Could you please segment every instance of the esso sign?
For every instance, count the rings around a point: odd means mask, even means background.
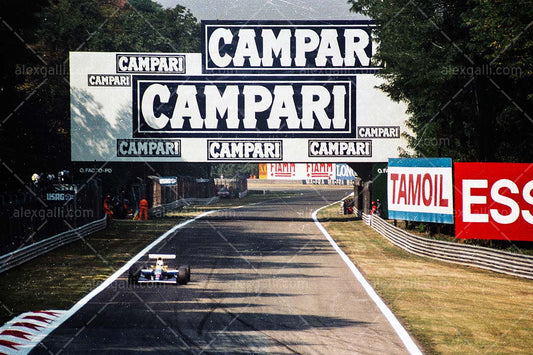
[[[495,239],[525,241],[533,241],[533,164],[493,163],[455,163],[456,229],[456,237],[468,239]]]

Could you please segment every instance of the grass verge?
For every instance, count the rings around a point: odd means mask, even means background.
[[[106,279],[147,245],[171,227],[180,221],[176,219],[154,220],[135,223],[130,221],[114,221],[110,227],[83,240],[75,242],[46,254],[0,275],[0,285],[2,292],[0,299],[0,325],[22,312],[51,309],[68,309],[80,299]]]
[[[170,213],[166,217],[145,221],[115,221],[106,229],[81,240],[55,250],[0,275],[0,326],[23,312],[51,309],[69,309],[80,299],[111,275],[145,247],[173,226],[186,219],[192,218],[207,210],[227,208],[245,204],[255,203],[280,197],[291,197],[291,193],[278,192],[261,195],[253,194],[238,200],[227,199],[208,206],[192,205]]]
[[[392,310],[424,347],[424,353],[447,354],[481,353],[516,354],[530,354],[533,347],[533,281],[511,277],[490,272],[446,263],[412,255],[393,245],[383,237],[360,220],[356,220],[351,216],[339,216],[337,204],[321,211],[318,216],[321,222],[338,244],[347,254]]]

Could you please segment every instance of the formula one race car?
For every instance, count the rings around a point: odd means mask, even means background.
[[[163,283],[178,284],[182,285],[187,284],[190,280],[190,265],[183,265],[176,269],[170,267],[164,263],[164,259],[175,259],[177,256],[170,254],[149,254],[149,259],[156,259],[155,265],[148,266],[139,264],[140,263],[135,264],[130,268],[128,278],[128,283],[132,284],[151,283]]]

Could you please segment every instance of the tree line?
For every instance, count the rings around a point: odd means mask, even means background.
[[[196,18],[184,7],[165,8],[150,0],[50,0],[17,1],[5,0],[0,3],[2,22],[0,28],[2,57],[0,91],[3,100],[0,109],[0,144],[1,158],[0,179],[3,189],[21,188],[21,181],[26,183],[34,172],[57,172],[70,166],[70,120],[69,51],[136,52],[200,52],[200,25]],[[176,167],[165,164],[150,164],[150,167],[135,164],[128,167],[119,166],[117,170],[159,171],[163,174],[172,171],[176,174]],[[183,175],[205,175],[206,167],[190,164],[181,164],[180,169]]]
[[[401,152],[405,155],[424,157],[450,157],[457,161],[508,162],[533,162],[533,95],[532,91],[533,65],[533,8],[530,1],[496,1],[474,0],[444,1],[396,0],[375,1],[371,0],[350,0],[351,10],[365,15],[376,21],[375,39],[380,44],[374,59],[384,67],[379,75],[387,81],[381,87],[393,100],[407,102],[409,116],[408,125],[412,132],[405,135],[413,152]]]
[[[457,161],[533,162],[533,68],[532,7],[529,1],[435,0],[428,1],[384,0],[350,0],[346,9],[363,14],[376,21],[375,39],[379,44],[374,60],[384,68],[379,75],[386,80],[381,87],[393,100],[407,102],[410,132],[403,132],[413,152],[400,152],[404,155],[427,157],[451,157]],[[2,99],[0,109],[0,181],[4,189],[18,186],[35,172],[59,171],[70,165],[70,120],[68,64],[68,51],[201,52],[200,24],[185,7],[165,8],[151,0],[39,0],[25,1],[5,0],[0,3],[1,67],[0,94]],[[210,167],[184,163],[181,167],[184,175],[210,174]],[[242,166],[227,169],[233,173],[248,169]],[[163,164],[160,169],[176,169]],[[215,168],[212,172],[219,174],[223,169]]]

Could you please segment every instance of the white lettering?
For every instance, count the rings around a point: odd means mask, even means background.
[[[245,106],[244,117],[243,121],[245,129],[252,129],[256,127],[256,113],[266,111],[270,106],[272,102],[272,96],[269,90],[263,86],[254,85],[250,85],[244,87],[243,93],[245,98]],[[257,102],[257,97],[259,99]]]
[[[313,51],[318,47],[320,39],[318,34],[314,30],[308,29],[296,29],[295,32],[296,49],[295,62],[296,66],[305,67],[307,62],[306,54]]]
[[[312,129],[314,125],[314,117],[316,117],[320,124],[321,128],[326,129],[330,129],[331,121],[325,111],[331,100],[329,91],[324,86],[315,86],[310,85],[302,88],[302,128],[308,129]]]
[[[297,86],[298,92],[293,85],[275,85],[271,86],[257,85],[208,85],[202,86],[198,84],[170,86],[153,82],[142,92],[139,109],[147,126],[153,130],[160,130],[167,127],[170,120],[170,129],[189,129],[186,123],[194,130],[236,129],[255,130],[263,124],[258,125],[259,120],[263,120],[267,130],[297,130],[301,129],[346,130],[349,117],[346,111],[347,95],[346,85],[335,85],[331,88],[322,86],[316,83]],[[176,96],[174,100],[170,98],[174,92]],[[172,113],[169,119],[169,105]]]
[[[127,69],[127,65],[128,59],[126,58],[128,57],[123,56],[119,57],[118,66],[120,71],[126,71]]]
[[[269,129],[280,129],[281,117],[287,118],[286,122],[289,129],[298,129],[300,122],[298,118],[293,96],[295,95],[292,86],[286,85],[288,86],[276,86],[274,90],[274,98],[270,115],[267,121]]]
[[[493,219],[498,223],[503,224],[509,224],[513,223],[517,220],[520,215],[520,208],[517,202],[510,198],[502,195],[499,193],[500,189],[505,188],[509,189],[512,194],[519,194],[519,189],[513,181],[506,179],[502,179],[494,183],[491,189],[491,198],[496,202],[504,205],[510,208],[511,210],[510,214],[506,215],[501,214],[497,209],[490,209],[490,214]]]
[[[531,205],[533,205],[533,194],[532,196],[533,188],[533,180],[526,183],[526,184],[523,189],[522,196],[523,194],[524,201]],[[523,210],[522,213],[524,220],[530,224],[533,224],[533,217],[532,213],[528,210]]]
[[[339,46],[337,40],[338,37],[337,30],[333,29],[323,29],[321,33],[322,40],[321,40],[320,44],[315,61],[316,62],[316,66],[321,67],[326,66],[329,58],[332,64],[337,67],[342,66],[343,60]]]
[[[260,66],[261,62],[261,58],[259,56],[257,47],[255,39],[255,31],[252,29],[241,29],[238,34],[239,39],[235,53],[234,61],[234,65],[240,67],[244,65],[246,57],[249,61],[251,66]]]
[[[227,129],[237,129],[239,125],[238,110],[238,100],[239,90],[237,85],[227,85],[222,95],[220,94],[219,89],[215,86],[211,85],[206,87],[204,91],[206,98],[206,102],[210,102],[206,107],[206,114],[205,125],[207,129],[216,129],[218,124],[217,113],[219,114],[221,118],[227,113],[226,123]]]
[[[232,59],[229,54],[225,54],[221,57],[219,49],[222,45],[231,43],[233,36],[231,30],[223,28],[215,29],[209,38],[208,46],[209,56],[213,63],[218,67],[227,67],[231,63]]]
[[[143,116],[145,121],[151,128],[156,129],[161,129],[165,127],[169,121],[169,117],[162,113],[160,113],[158,117],[154,112],[154,100],[158,96],[161,103],[168,103],[170,96],[170,92],[167,86],[159,84],[152,84],[144,91],[141,103],[141,108]]]
[[[209,143],[208,151],[209,149],[209,159],[235,160],[250,159],[262,160],[267,159],[281,159],[281,141],[213,141]]]
[[[369,66],[370,62],[370,57],[366,54],[365,49],[368,45],[370,41],[370,38],[368,33],[362,29],[346,29],[344,34],[345,38],[345,66],[356,66],[356,58],[358,59],[362,66]]]
[[[192,129],[201,129],[203,126],[203,120],[200,113],[196,96],[197,93],[196,86],[192,85],[179,85],[177,91],[177,97],[176,102],[170,123],[172,128],[183,128],[184,118],[190,118],[189,123]]]
[[[272,30],[262,30],[263,46],[263,55],[262,62],[263,66],[268,67],[273,66],[274,57],[280,57],[280,62],[281,66],[286,67],[290,66],[292,63],[292,59],[290,55],[290,43],[291,33],[289,29],[281,29],[279,32],[277,38]]]
[[[348,25],[328,26],[326,28],[301,26],[284,28],[280,26],[263,25],[256,28],[248,26],[227,28],[221,27],[214,29],[209,35],[207,42],[208,66],[214,68],[223,68],[232,67],[241,68],[247,65],[252,68],[264,67],[269,68],[276,66],[286,68],[291,66],[300,67],[343,67],[369,66],[372,53],[370,33],[368,27],[360,28]]]
[[[487,223],[489,220],[488,214],[472,213],[472,204],[479,204],[484,205],[488,202],[486,196],[472,195],[472,189],[477,188],[484,188],[484,189],[488,187],[488,180],[472,179],[464,179],[462,182],[462,199],[463,221],[466,222]]]

